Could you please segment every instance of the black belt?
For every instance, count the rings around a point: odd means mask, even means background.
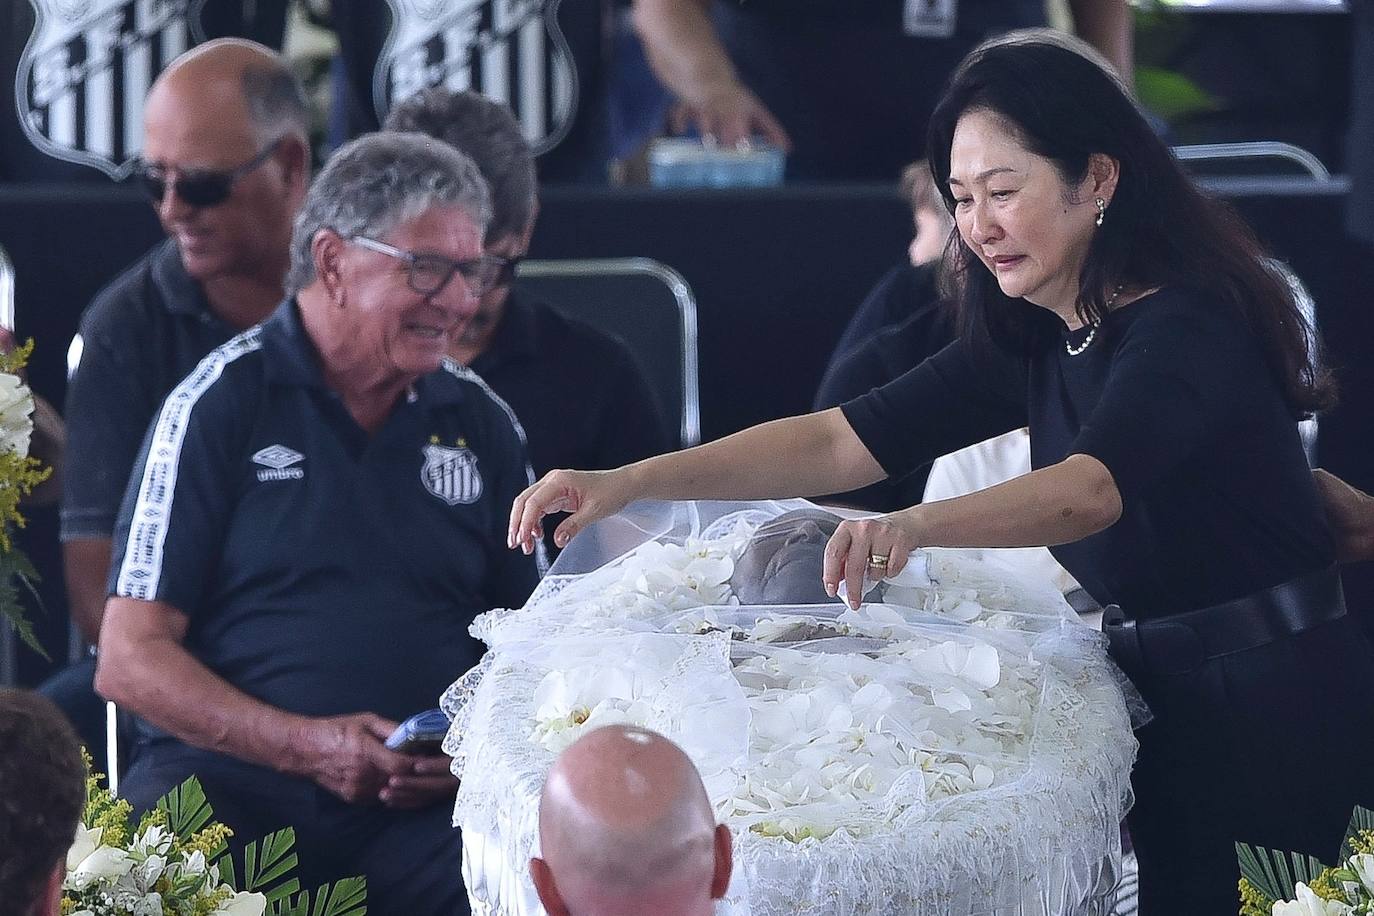
[[[1175,674],[1190,671],[1209,660],[1263,646],[1285,636],[1296,635],[1343,616],[1347,611],[1338,573],[1334,565],[1262,591],[1207,608],[1141,621],[1132,619],[1115,603],[1104,608],[1102,627],[1109,640],[1112,654],[1129,676],[1146,673]]]

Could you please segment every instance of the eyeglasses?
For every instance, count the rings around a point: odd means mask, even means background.
[[[188,205],[196,207],[212,207],[223,203],[229,196],[235,182],[266,162],[282,143],[284,138],[278,138],[247,162],[231,170],[225,171],[197,170],[179,170],[174,180],[167,177],[165,168],[147,163],[140,163],[136,171],[137,178],[144,192],[154,204],[161,204],[169,186],[178,198]]]
[[[492,255],[485,255],[497,263],[497,272],[493,284],[493,288],[512,284],[516,278],[517,269],[526,257],[522,255],[507,257]]]
[[[480,297],[502,282],[508,271],[512,277],[519,258],[509,259],[485,254],[472,260],[458,261],[434,254],[416,254],[364,236],[352,236],[348,240],[358,245],[405,262],[408,266],[408,286],[413,291],[426,296],[436,295],[444,289],[456,273],[462,275],[472,297]]]

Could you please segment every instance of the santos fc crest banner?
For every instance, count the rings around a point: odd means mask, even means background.
[[[143,102],[156,76],[180,53],[204,40],[199,24],[199,10],[206,0],[30,0],[36,10],[36,26],[20,59],[15,85],[16,107],[23,132],[38,149],[57,158],[99,168],[115,179],[127,176],[141,147]]]
[[[552,149],[568,133],[577,104],[577,77],[569,46],[557,23],[558,0],[388,0],[395,22],[377,64],[373,79],[374,105],[381,118],[393,104],[424,88],[440,86],[456,91],[470,89],[509,106],[515,112],[536,155]]]

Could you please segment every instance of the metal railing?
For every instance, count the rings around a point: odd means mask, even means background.
[[[1184,161],[1218,162],[1263,159],[1277,159],[1296,165],[1304,170],[1313,178],[1320,180],[1331,180],[1331,173],[1316,155],[1301,147],[1281,141],[1249,141],[1175,146],[1172,150],[1177,159]]]

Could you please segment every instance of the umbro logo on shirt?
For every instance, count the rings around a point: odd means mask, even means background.
[[[263,467],[257,471],[257,479],[261,481],[299,479],[304,478],[304,469],[292,466],[304,460],[305,455],[279,444],[261,449],[252,456],[252,460]]]

